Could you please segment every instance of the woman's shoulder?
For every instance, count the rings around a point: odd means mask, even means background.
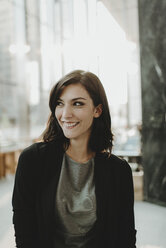
[[[33,170],[33,172],[37,171],[37,173],[40,167],[40,170],[45,162],[46,161],[50,160],[53,158],[57,159],[55,158],[60,155],[59,149],[57,152],[58,146],[59,145],[55,143],[57,142],[38,142],[34,143],[22,150],[19,157],[17,167],[17,171],[21,171],[26,172]]]
[[[55,147],[55,143],[53,146],[52,142],[36,142],[23,149],[21,153],[20,154],[18,161],[18,167],[25,168],[30,168],[37,169],[38,165],[40,166],[43,160],[48,158],[51,155],[49,154],[53,154],[56,148]]]
[[[116,170],[127,171],[131,171],[131,168],[127,161],[125,159],[121,158],[116,155],[112,153],[110,153],[112,154],[108,156],[104,156],[105,161],[109,169],[110,168],[114,168]]]
[[[126,179],[129,180],[129,178],[132,178],[132,171],[131,167],[128,162],[124,159],[117,156],[113,154],[110,157],[110,166],[111,164],[114,168],[115,173],[116,171],[116,175],[122,179],[122,181]]]
[[[47,144],[44,142],[38,142],[34,143],[30,145],[29,146],[24,148],[20,154],[20,157],[23,158],[25,157],[26,158],[35,156],[40,150],[45,150],[48,144]]]
[[[124,159],[112,153],[109,158],[111,160],[109,161],[114,161],[116,163],[120,165],[127,163],[128,162]]]
[[[23,149],[20,155],[22,157],[27,157],[25,158],[32,157],[33,157],[44,154],[51,150],[54,151],[58,148],[58,143],[54,141],[50,142],[46,142],[40,141],[42,142],[36,142]]]
[[[22,170],[26,168],[33,168],[33,169],[37,167],[33,165],[35,165],[38,158],[39,150],[42,149],[43,145],[43,143],[41,142],[37,143],[34,143],[30,145],[29,146],[24,148],[21,152],[19,156],[17,168],[17,172],[18,170]]]

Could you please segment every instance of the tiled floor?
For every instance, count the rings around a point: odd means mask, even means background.
[[[166,248],[166,208],[156,205],[145,202],[135,202],[135,215],[137,234],[137,248]],[[13,187],[14,177],[9,175],[6,179],[1,179],[0,182],[0,248],[15,248],[14,241],[14,233],[12,225],[12,214],[11,199],[12,191]]]
[[[138,232],[137,235],[137,243],[138,247],[145,248],[166,248],[166,207],[159,206],[157,205],[145,202],[135,202],[135,212],[136,228]]]

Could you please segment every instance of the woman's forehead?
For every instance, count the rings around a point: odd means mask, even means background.
[[[88,92],[85,88],[84,86],[83,86],[79,83],[75,84],[72,84],[65,86],[61,93],[59,97],[61,98],[65,97],[80,98],[90,98],[90,96]]]

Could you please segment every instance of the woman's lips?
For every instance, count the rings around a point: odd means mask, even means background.
[[[63,122],[63,126],[67,128],[71,129],[75,127],[80,123],[78,122]]]

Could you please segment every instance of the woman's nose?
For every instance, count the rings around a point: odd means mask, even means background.
[[[72,110],[70,106],[64,106],[62,114],[62,118],[71,118],[72,116]]]

